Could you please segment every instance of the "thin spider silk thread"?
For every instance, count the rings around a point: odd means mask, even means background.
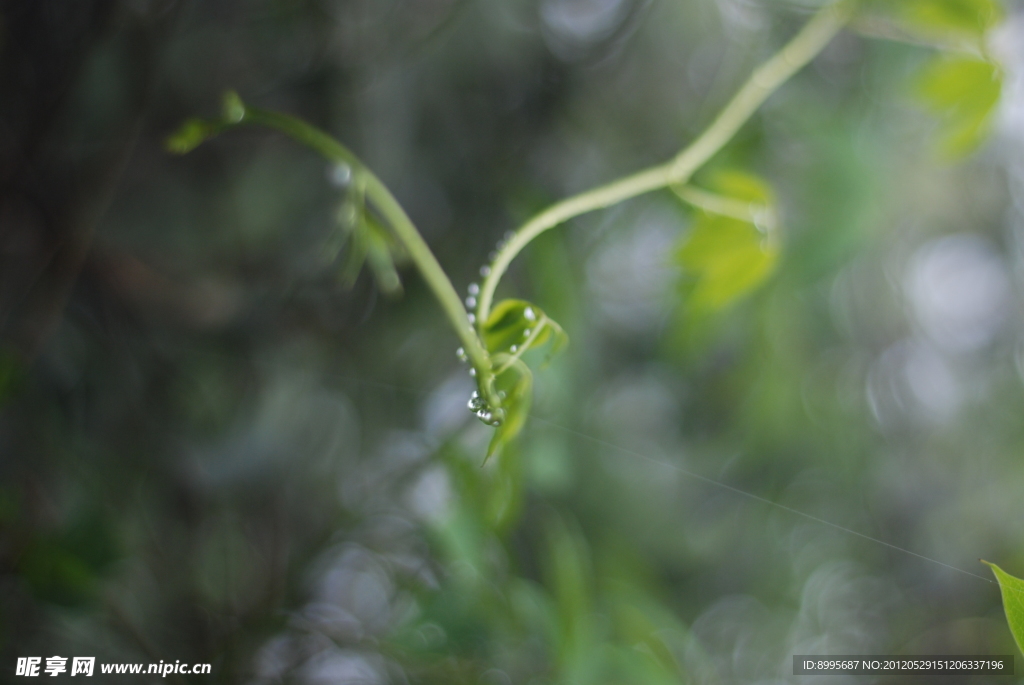
[[[849,528],[730,485],[687,469],[677,464],[663,461],[568,427],[559,424],[531,413],[531,419],[575,436],[612,449],[624,455],[644,460],[659,466],[670,468],[686,476],[732,493],[779,509],[822,525],[903,553],[970,577],[995,585],[996,581]],[[380,389],[396,391],[420,397],[428,396],[430,392],[393,384],[367,380],[363,378],[344,374],[330,373],[330,377]]]
[[[644,460],[657,465],[673,469],[686,476],[717,487],[749,499],[772,506],[820,524],[927,561],[956,572],[993,584],[996,582],[974,573],[868,535],[749,492],[686,469],[676,464],[665,462],[621,446],[561,425],[531,414],[531,418],[565,432],[617,451],[625,455]]]

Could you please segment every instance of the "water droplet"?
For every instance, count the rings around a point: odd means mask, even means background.
[[[466,307],[470,309],[475,308],[477,301],[475,297],[471,296],[467,297],[465,301]]]
[[[532,322],[536,320],[536,314],[532,307],[526,307],[523,314],[525,319]]]
[[[503,250],[506,244],[507,243],[503,240],[499,240],[496,245],[496,250],[500,252],[502,250]]]
[[[477,372],[475,368],[471,367],[469,370],[469,374],[472,378],[477,376]]]
[[[486,406],[486,402],[480,396],[477,391],[474,390],[467,404],[468,408],[473,412],[477,412],[481,410]]]
[[[467,404],[469,410],[484,423],[490,426],[500,426],[504,417],[504,411],[500,409],[494,409],[488,405],[486,401],[480,395],[478,391],[474,391],[471,396]]]
[[[500,413],[493,413],[487,409],[483,409],[474,413],[484,424],[494,427],[500,426],[503,420]]]
[[[471,324],[475,324],[476,320],[475,313],[474,315],[471,311],[468,315],[468,319]]]
[[[343,162],[333,165],[328,171],[328,180],[334,185],[340,187],[345,187],[351,182],[352,176],[352,168],[347,164]]]
[[[509,348],[512,353],[516,353],[518,351],[518,347],[517,345],[513,345]]]
[[[463,347],[459,347],[456,351],[456,354],[460,361],[464,362],[468,362],[468,355]]]
[[[481,267],[479,272],[481,276],[485,278],[489,276],[491,272],[491,266],[485,265]]]
[[[509,230],[505,232],[503,237],[505,242],[508,242],[512,240],[515,236],[515,232],[510,230]]]
[[[469,285],[467,290],[469,295],[474,296],[479,295],[480,288],[478,284],[474,282]]]
[[[529,328],[524,330],[523,335],[524,339],[529,338],[532,333],[531,328],[530,330]]]

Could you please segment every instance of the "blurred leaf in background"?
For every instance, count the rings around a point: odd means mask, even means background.
[[[689,198],[701,203],[694,222],[676,250],[676,259],[692,285],[684,297],[689,307],[699,312],[723,308],[756,288],[773,272],[778,255],[778,240],[774,206],[767,186],[759,178],[737,172],[718,172],[708,185],[719,195],[706,195],[704,191],[695,189],[682,189],[678,191],[683,199]]]
[[[959,157],[975,149],[988,135],[994,110],[1000,96],[1002,76],[998,66],[988,61],[970,58],[945,58],[934,59],[919,75],[916,88],[920,97],[940,115],[942,122],[940,137],[940,147],[947,155]]]

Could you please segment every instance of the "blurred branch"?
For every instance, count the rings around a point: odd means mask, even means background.
[[[477,313],[478,323],[487,320],[497,285],[511,262],[527,244],[543,232],[579,215],[607,207],[648,192],[687,182],[693,174],[726,144],[769,96],[820,52],[849,20],[855,3],[850,0],[841,0],[820,10],[788,44],[755,71],[705,131],[689,146],[667,163],[650,168],[559,202],[527,221],[503,247],[490,266],[490,272],[482,284]]]

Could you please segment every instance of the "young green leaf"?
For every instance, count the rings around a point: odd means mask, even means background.
[[[496,304],[481,329],[482,339],[486,348],[491,355],[506,354],[517,360],[526,350],[539,348],[550,342],[547,358],[549,360],[568,343],[568,337],[562,328],[538,307],[524,300],[507,299]],[[508,362],[496,366],[500,370],[508,366]]]
[[[194,118],[185,121],[178,130],[167,138],[165,142],[165,148],[170,152],[176,154],[185,154],[191,151],[210,138],[221,132],[226,126],[221,123]]]
[[[495,390],[501,398],[500,418],[488,449],[487,458],[499,451],[520,432],[528,415],[531,398],[532,373],[520,357],[527,351],[548,345],[547,361],[568,343],[568,337],[562,328],[538,307],[524,300],[507,299],[496,304],[480,329],[482,341],[494,364]],[[494,414],[491,408],[484,406],[481,398],[477,400],[486,423]]]
[[[344,287],[351,288],[365,265],[369,267],[381,291],[388,295],[401,293],[402,288],[396,265],[406,257],[397,240],[380,223],[361,208],[356,216],[351,216],[350,203],[346,200],[338,214],[338,227],[334,237],[325,251],[332,262],[342,250],[347,250],[340,272],[340,277]]]
[[[940,147],[945,153],[954,157],[964,155],[978,146],[988,133],[992,114],[1000,98],[1002,74],[995,64],[981,59],[957,56],[936,58],[927,65],[917,80],[916,91],[921,99],[940,115],[943,121],[940,137]]]
[[[1019,649],[1024,653],[1024,580],[1015,577],[1007,573],[995,564],[982,560],[982,562],[991,568],[1000,586],[1004,608],[1009,627]]]
[[[503,419],[497,426],[488,447],[485,462],[493,455],[501,451],[522,429],[528,416],[532,397],[532,373],[522,361],[507,354],[502,353],[494,356],[495,363],[501,366],[506,366],[505,370],[497,374],[495,381],[497,391],[504,396],[502,403]]]
[[[691,229],[682,239],[675,252],[676,261],[686,272],[691,284],[688,300],[690,307],[696,310],[714,310],[723,308],[756,288],[772,273],[778,256],[773,234],[775,230],[770,190],[760,179],[746,174],[730,172],[720,174],[712,179],[711,186],[722,195],[696,191],[676,190],[680,197],[699,208]]]
[[[734,170],[721,170],[711,177],[708,184],[710,189],[724,196],[751,203],[753,209],[757,209],[757,206],[770,207],[773,203],[773,194],[770,188],[764,180],[752,174]]]
[[[233,91],[228,91],[223,95],[221,120],[208,120],[193,118],[185,121],[178,130],[166,139],[165,146],[168,151],[177,154],[185,154],[191,151],[207,140],[219,134],[229,127],[242,123],[246,115],[246,106],[237,93]]]
[[[401,293],[402,288],[395,264],[397,251],[397,241],[380,224],[373,220],[363,221],[363,227],[366,232],[367,254],[367,263],[374,276],[381,291],[390,295]]]

